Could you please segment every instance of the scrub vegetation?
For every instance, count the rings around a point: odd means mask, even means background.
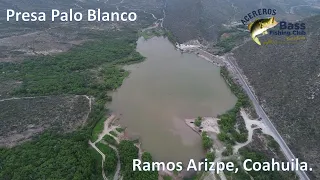
[[[115,137],[119,136],[118,135],[115,131],[111,131],[110,134]]]
[[[237,143],[241,143],[246,142],[248,138],[248,134],[247,130],[245,126],[244,120],[240,114],[240,108],[243,108],[250,112],[252,116],[256,117],[256,115],[250,100],[241,87],[233,80],[226,67],[222,67],[220,72],[222,76],[230,87],[231,91],[235,94],[238,99],[235,107],[230,110],[224,114],[219,116],[220,120],[218,123],[221,131],[218,135],[218,139],[226,144],[226,148],[222,154],[222,155],[227,157],[233,155],[233,146]],[[271,161],[271,158],[275,158],[279,161],[286,161],[282,154],[278,145],[271,136],[260,134],[254,133],[253,138],[255,140],[245,147],[240,149],[239,153],[241,157],[241,162],[235,162],[235,165],[239,166],[245,159],[251,159],[255,162],[264,162]],[[271,172],[259,171],[260,172],[252,171],[247,173],[240,167],[238,173],[226,172],[225,174],[227,178],[241,180],[248,179],[249,175],[255,179],[286,179],[290,180],[293,179],[297,179],[297,177],[294,173],[290,172],[283,172],[269,171]],[[268,150],[261,151],[266,148]],[[264,141],[260,139],[265,139]]]
[[[238,168],[238,172],[236,173],[228,171],[225,170],[224,172],[226,176],[228,179],[241,180],[247,180],[251,179],[250,175],[243,170],[243,169],[236,160],[231,159],[227,161],[223,161],[226,163],[229,162],[233,162],[233,163],[235,166],[235,168]]]
[[[320,113],[319,109],[320,103],[319,65],[320,53],[319,54],[320,40],[319,27],[320,15],[305,19],[301,21],[307,25],[305,40],[293,41],[287,41],[285,36],[267,36],[260,38],[261,42],[270,40],[271,38],[273,42],[286,42],[281,44],[273,44],[267,45],[262,48],[255,46],[254,42],[249,42],[234,51],[234,55],[239,66],[243,71],[254,90],[266,112],[277,129],[293,153],[297,157],[302,161],[306,161],[313,168],[313,172],[308,172],[309,179],[320,179],[320,156],[319,152],[320,146],[318,142],[320,138],[320,126],[319,119]]]
[[[116,128],[117,132],[121,133],[125,131],[125,129],[123,128]]]
[[[106,134],[103,138],[104,141],[112,145],[117,146],[117,142],[113,136],[107,134],[107,136]]]
[[[90,102],[88,98],[84,96],[66,95],[62,96],[52,96],[28,98],[16,99],[11,99],[0,102],[0,107],[1,111],[0,116],[0,146],[11,146],[19,144],[28,140],[47,129],[54,130],[58,132],[69,132],[78,129],[84,125],[90,112]]]
[[[147,29],[143,31],[143,30],[139,32],[139,36],[145,37],[143,38],[146,39],[146,40],[151,38],[154,37],[164,36],[166,35],[166,31],[162,29],[158,28],[150,28],[152,29]]]
[[[96,144],[97,148],[104,154],[106,159],[105,158],[104,169],[105,171],[107,176],[112,175],[115,173],[117,165],[118,158],[117,157],[115,150],[114,150],[107,145],[103,144],[99,142],[99,143]]]
[[[144,180],[157,180],[158,178],[158,172],[156,171],[140,171],[142,172],[132,170],[133,164],[133,159],[138,159],[138,155],[139,151],[137,147],[135,146],[133,141],[125,140],[121,141],[118,147],[119,152],[120,156],[121,168],[121,173],[123,177],[123,179],[128,180],[137,180],[135,179]],[[153,162],[152,157],[150,153],[146,152],[144,152],[141,158],[143,163],[144,162]]]
[[[221,47],[223,48],[222,54],[228,52],[229,52],[235,47],[243,43],[244,39],[249,37],[248,35],[249,33],[244,31],[244,29],[239,29],[235,27],[234,28],[230,28],[223,30],[221,30],[220,35],[220,37],[216,45],[216,46]]]
[[[249,171],[248,174],[255,179],[268,179],[281,180],[285,179],[290,180],[299,179],[295,174],[294,172],[290,172],[272,171]],[[271,162],[271,159],[267,157],[264,153],[244,147],[245,148],[243,148],[239,150],[240,154],[242,157],[242,161],[246,159],[251,159],[253,163],[254,162],[262,162],[260,163],[267,162]],[[248,167],[252,167],[252,163],[248,163]]]
[[[212,147],[213,143],[212,139],[210,138],[206,132],[202,132],[202,144],[204,149],[207,150],[208,150]]]
[[[102,118],[105,116],[103,115],[102,115],[103,117],[101,118],[100,119],[96,124],[93,129],[91,135],[92,133],[92,137],[91,139],[94,143],[98,138],[99,134],[103,131],[104,127],[105,118]]]
[[[173,44],[177,43],[178,41],[176,37],[169,31],[165,29],[157,27],[153,28],[152,28],[140,31],[139,34],[139,36],[145,37],[143,38],[147,40],[153,37],[158,37],[162,36],[167,37],[169,41]]]
[[[194,123],[197,127],[200,127],[202,122],[202,117],[197,117]]]
[[[0,160],[1,164],[0,179],[24,179],[28,176],[28,179],[97,179],[97,180],[101,179],[101,162],[95,151],[90,151],[88,143],[88,133],[85,131],[75,131],[77,132],[60,135],[48,132],[41,135],[33,141],[27,142],[20,146],[9,149],[4,148],[0,149]]]
[[[209,162],[214,162],[215,158],[215,151],[211,152],[209,152],[206,154],[206,158],[208,161]]]
[[[0,157],[1,167],[0,179],[22,179],[29,176],[33,179],[101,179],[101,156],[90,147],[87,140],[96,138],[103,127],[103,122],[108,111],[105,107],[106,102],[112,100],[106,93],[115,89],[121,85],[123,80],[128,76],[128,72],[121,69],[121,65],[140,62],[144,59],[140,54],[135,51],[137,38],[136,31],[128,30],[126,31],[108,32],[107,34],[100,32],[92,32],[91,37],[97,37],[95,41],[86,43],[76,47],[67,52],[51,56],[41,56],[28,59],[20,63],[0,63],[0,69],[1,74],[0,82],[11,80],[23,82],[19,87],[10,92],[11,95],[20,96],[41,96],[58,95],[62,94],[67,95],[86,95],[94,97],[90,114],[86,123],[87,125],[80,130],[65,134],[57,134],[57,131],[48,132],[35,138],[34,140],[11,149],[3,148],[0,149],[1,153]],[[117,158],[113,150],[107,146],[102,144],[98,144],[99,148],[107,154],[107,161],[114,162],[106,165],[107,174],[114,172],[117,162]],[[122,151],[122,157],[132,158],[129,152]]]
[[[239,113],[240,113],[240,108],[253,109],[252,105],[248,97],[243,90],[239,85],[235,83],[228,71],[225,67],[221,67],[220,73],[225,80],[229,86],[232,92],[236,95],[237,99],[236,105],[230,110],[223,114],[218,116],[219,120],[218,123],[221,131],[218,135],[218,139],[223,142],[230,145],[235,145],[236,142],[242,143],[247,141],[247,138],[248,134],[246,129],[243,125],[239,127],[240,131],[238,132],[235,127],[238,121],[239,123],[243,122],[243,120]]]
[[[112,98],[107,95],[108,91],[112,91],[118,88],[129,73],[121,68],[124,65],[140,62],[145,58],[135,51],[138,29],[148,26],[154,21],[151,12],[159,17],[162,12],[159,8],[162,3],[155,7],[156,2],[143,1],[138,3],[147,9],[135,10],[140,17],[139,21],[130,23],[114,23],[98,24],[81,22],[65,24],[53,23],[11,23],[9,28],[6,23],[0,28],[2,33],[1,37],[9,37],[1,48],[0,59],[0,95],[1,99],[13,97],[26,97],[35,96],[36,100],[13,100],[0,102],[0,106],[4,107],[6,112],[1,111],[1,132],[6,134],[9,129],[23,132],[23,127],[28,127],[28,123],[38,127],[39,123],[49,122],[50,125],[54,124],[56,128],[44,128],[42,134],[33,137],[33,140],[11,148],[0,148],[0,179],[91,179],[98,180],[103,179],[101,175],[101,155],[88,144],[89,139],[96,139],[103,128],[103,123],[109,112],[105,105]],[[113,2],[83,2],[68,0],[68,3],[57,2],[53,3],[41,1],[32,1],[28,3],[18,2],[2,4],[7,8],[19,6],[27,11],[52,7],[59,9],[58,7],[73,4],[84,8],[97,6],[111,11],[117,8]],[[105,169],[108,178],[115,171],[117,163],[116,152],[105,144],[97,143],[98,148],[106,154]],[[26,121],[10,119],[2,120],[8,116],[13,116],[15,112],[20,111],[19,106],[31,112],[27,117]],[[71,117],[71,122],[81,116],[81,121],[80,126],[64,121],[64,117],[71,116],[64,111],[69,111],[77,116]],[[82,102],[69,103],[70,107],[65,102],[77,96],[83,97]],[[135,7],[137,3],[126,2],[126,10]],[[89,99],[84,97],[88,97],[92,100],[90,109],[87,105]],[[84,113],[90,113],[87,119],[82,117]],[[19,112],[17,118],[23,117]],[[147,176],[146,179],[155,179]],[[43,99],[39,96],[49,97]],[[46,107],[47,111],[41,111]],[[45,114],[50,116],[45,118]],[[8,129],[3,131],[3,127]],[[68,126],[62,127],[67,123]]]
[[[128,74],[128,73],[120,69],[117,65],[122,65],[128,63],[140,62],[144,59],[140,54],[135,51],[135,35],[121,37],[121,33],[108,33],[107,35],[101,34],[102,36],[96,42],[88,42],[83,45],[74,48],[68,52],[63,53],[53,56],[42,56],[23,61],[22,63],[2,63],[0,67],[2,74],[2,79],[13,79],[18,81],[22,81],[22,85],[13,92],[12,95],[34,96],[64,94],[78,94],[91,95],[97,97],[106,98],[105,92],[100,90],[113,90],[120,86],[123,80]],[[134,33],[127,32],[129,35]],[[95,74],[99,77],[94,76]]]

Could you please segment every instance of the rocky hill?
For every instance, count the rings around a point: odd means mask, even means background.
[[[295,42],[288,42],[285,37],[267,35],[261,38],[261,42],[265,41],[274,42],[267,45],[259,46],[252,41],[250,41],[233,52],[238,64],[248,78],[250,83],[253,87],[260,101],[264,106],[267,113],[280,133],[296,156],[312,165],[313,171],[309,176],[313,179],[320,179],[320,158],[319,151],[320,147],[319,143],[320,135],[320,113],[319,109],[320,105],[320,16],[315,16],[302,21],[306,24],[306,40],[299,40]],[[279,43],[285,41],[287,43]]]
[[[171,31],[180,43],[182,43],[194,39],[204,39],[208,41],[216,41],[220,34],[221,28],[224,24],[228,24],[241,21],[241,19],[249,13],[260,8],[269,8],[277,10],[277,17],[281,17],[281,19],[290,19],[288,20],[299,19],[308,16],[316,12],[319,13],[319,9],[311,9],[315,6],[319,6],[316,1],[285,0],[281,1],[267,0],[262,1],[248,0],[171,0],[167,0],[165,9],[166,15],[164,23],[164,26]],[[302,7],[305,9],[300,9]]]

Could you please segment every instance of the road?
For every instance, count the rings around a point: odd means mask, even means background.
[[[112,115],[105,120],[103,130],[98,136],[98,139],[94,142],[92,144],[91,140],[89,140],[89,144],[102,156],[102,175],[104,180],[108,180],[104,171],[104,167],[106,155],[97,147],[96,146],[97,143],[101,142],[102,139],[107,135],[114,136],[110,134],[111,131],[115,131],[117,129],[115,128],[120,128],[120,126],[116,126],[112,125],[111,124],[116,117],[116,116],[112,114]],[[121,169],[119,152],[118,151],[116,147],[112,145],[105,142],[102,142],[103,145],[104,143],[107,147],[108,146],[114,150],[115,150],[117,157],[118,161],[116,171],[114,175],[113,180],[122,180],[122,178],[120,175],[120,169]],[[121,141],[116,137],[114,137],[118,144]]]
[[[90,139],[89,141],[89,145],[95,149],[102,157],[102,163],[101,161],[102,165],[101,168],[102,166],[102,176],[104,180],[108,180],[108,179],[105,174],[104,169],[105,155],[99,150],[101,149],[98,149],[95,145],[95,143],[92,143]]]
[[[119,153],[118,149],[114,146],[110,144],[106,144],[110,147],[115,151],[118,159],[118,161],[115,174],[113,179],[116,180],[122,180],[122,177],[120,175],[121,165]]]
[[[226,62],[235,70],[235,74],[238,79],[242,85],[243,88],[246,92],[251,100],[253,104],[257,114],[262,118],[263,123],[265,123],[270,129],[274,135],[274,139],[278,142],[283,153],[287,159],[287,161],[291,162],[291,159],[295,159],[294,155],[283,139],[270,120],[261,106],[247,83],[242,74],[231,58],[234,58],[232,57],[226,56],[228,61]],[[296,172],[300,179],[303,180],[309,180],[309,178],[306,173],[307,172],[301,171],[300,170]]]

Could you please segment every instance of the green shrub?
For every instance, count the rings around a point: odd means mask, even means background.
[[[116,130],[120,133],[124,132],[125,129],[118,127],[120,128],[116,128]]]
[[[107,136],[106,134],[103,138],[103,140],[112,145],[115,145],[116,147],[117,143],[117,142],[114,137],[107,134]]]
[[[213,142],[211,138],[209,137],[208,136],[206,132],[203,132],[202,135],[202,140],[203,148],[206,150],[210,149],[213,145]]]
[[[198,116],[200,117],[197,117],[194,123],[197,127],[200,127],[202,122],[202,117]]]
[[[109,133],[115,137],[119,136],[118,135],[116,132],[112,131]]]
[[[215,155],[215,151],[211,152],[209,152],[206,154],[206,158],[209,162],[213,162],[215,160],[216,156]]]
[[[101,150],[101,152],[105,155],[105,159],[104,170],[105,170],[107,174],[113,174],[115,172],[117,165],[118,159],[116,153],[112,148],[107,145],[103,144],[99,142],[99,143],[96,144],[97,148]]]
[[[222,155],[225,156],[229,156],[233,154],[233,149],[232,145],[228,144],[226,147],[226,149],[227,150],[223,151]]]

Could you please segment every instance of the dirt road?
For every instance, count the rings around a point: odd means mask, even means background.
[[[121,126],[115,126],[111,125],[114,120],[117,117],[114,115],[109,116],[107,119],[104,123],[104,127],[103,131],[99,134],[98,138],[93,144],[89,139],[89,145],[95,149],[102,157],[102,175],[104,179],[104,180],[108,180],[104,171],[105,158],[105,154],[102,153],[100,149],[97,148],[96,145],[98,143],[102,140],[104,136],[108,135],[113,136],[118,143],[120,142],[119,138],[115,137],[114,136],[110,134],[110,132],[116,130],[116,128],[118,128]],[[118,151],[116,147],[112,145],[107,143],[102,143],[104,144],[115,150],[118,160],[116,171],[114,176],[113,180],[119,180],[123,178],[120,175],[120,169],[121,169],[119,152]]]

